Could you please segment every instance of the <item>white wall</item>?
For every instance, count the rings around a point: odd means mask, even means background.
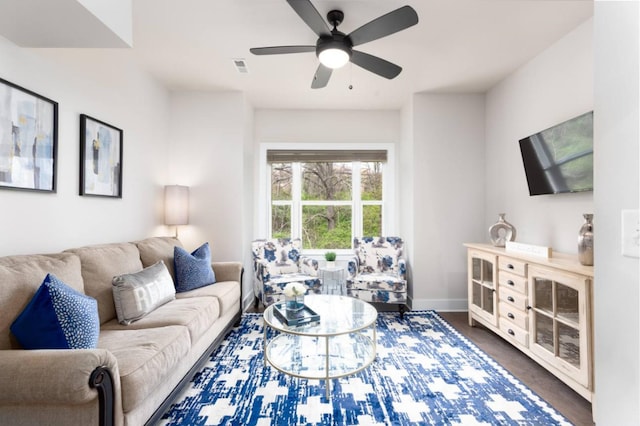
[[[622,257],[621,252],[621,209],[639,209],[640,175],[639,143],[640,137],[639,101],[640,7],[639,2],[596,2],[594,19],[595,29],[595,123],[595,219],[595,284],[594,288],[595,324],[595,370],[596,392],[594,407],[595,421],[599,425],[640,425],[640,290],[639,258]]]
[[[169,179],[172,183],[190,186],[190,224],[179,228],[180,239],[188,249],[193,250],[205,242],[209,242],[213,261],[239,261],[244,258],[243,245],[243,230],[246,198],[245,193],[245,178],[246,106],[244,95],[238,92],[205,93],[201,92],[179,92],[171,94],[170,143]]]
[[[577,233],[583,221],[582,213],[593,213],[593,193],[547,195],[530,197],[519,148],[520,139],[593,109],[593,21],[589,20],[564,37],[490,90],[486,97],[486,199],[483,228],[487,228],[497,220],[499,213],[506,213],[506,219],[516,227],[517,232],[516,241],[552,247],[554,251],[577,253]],[[484,235],[483,241],[488,241],[488,235]]]
[[[400,111],[384,110],[369,110],[365,111],[355,110],[270,110],[260,109],[255,111],[255,122],[254,139],[257,144],[264,143],[283,143],[288,142],[311,143],[397,143],[400,139]]]
[[[414,192],[416,185],[413,178],[414,168],[414,134],[413,119],[414,115],[413,100],[413,96],[403,107],[401,111],[401,138],[397,155],[399,167],[399,173],[396,185],[398,195],[397,199],[400,206],[402,206],[399,212],[399,235],[404,236],[406,249],[405,256],[408,266],[407,270],[408,292],[412,303],[414,282],[412,266],[413,262],[413,253],[415,250],[415,239],[409,237],[415,235],[414,220]]]
[[[135,66],[126,51],[112,50],[100,52],[94,50],[72,49],[35,50],[20,48],[0,37],[0,77],[58,102],[59,106],[59,125],[57,183],[57,193],[40,193],[0,189],[0,255],[52,252],[88,244],[127,241],[143,238],[162,231],[158,226],[162,221],[159,210],[166,173],[167,153],[166,123],[168,114],[168,93]],[[123,129],[123,199],[79,196],[79,116],[82,112]]]
[[[413,97],[412,140],[402,140],[412,146],[402,148],[409,153],[401,155],[406,162],[410,154],[412,163],[407,172],[401,171],[401,182],[412,182],[413,205],[410,212],[404,212],[412,217],[413,233],[408,237],[414,241],[411,265],[414,309],[466,310],[467,303],[466,266],[466,250],[462,243],[477,241],[482,238],[484,195],[484,96],[479,94],[456,95],[418,94]]]
[[[243,216],[242,233],[242,261],[244,265],[243,286],[243,295],[244,297],[243,306],[248,306],[252,300],[253,293],[252,288],[253,284],[252,280],[253,272],[253,257],[250,248],[250,243],[253,239],[253,234],[254,214],[252,214],[256,209],[257,200],[254,196],[254,159],[257,155],[257,150],[254,149],[253,131],[254,127],[254,109],[247,102],[245,105],[245,123],[243,171],[243,186],[244,202],[242,211]]]

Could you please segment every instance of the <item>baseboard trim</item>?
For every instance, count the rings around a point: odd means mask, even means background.
[[[431,310],[447,312],[463,312],[468,310],[468,303],[467,299],[413,299],[411,304],[412,310]]]
[[[243,298],[242,303],[242,312],[246,312],[252,305],[253,307],[253,302],[255,298],[253,290],[252,290]]]

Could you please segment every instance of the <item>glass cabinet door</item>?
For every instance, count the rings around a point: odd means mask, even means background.
[[[587,296],[586,285],[587,281],[586,277],[531,266],[529,274],[531,294],[530,298],[531,302],[530,318],[532,329],[530,346],[532,351],[569,375],[578,382],[586,386],[589,384],[588,367],[588,333],[586,311]]]
[[[495,283],[495,273],[496,257],[488,254],[476,252],[469,252],[469,289],[470,311],[477,314],[494,325],[497,325]]]

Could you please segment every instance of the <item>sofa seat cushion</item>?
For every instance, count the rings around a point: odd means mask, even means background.
[[[223,281],[215,283],[215,284],[176,294],[176,299],[197,298],[205,296],[214,297],[218,299],[220,307],[220,316],[223,316],[232,310],[238,310],[238,302],[240,299],[240,287],[236,281]]]
[[[182,326],[166,326],[168,327],[134,330],[102,330],[100,336],[98,347],[110,351],[117,359],[121,385],[122,399],[122,408],[125,413],[135,408],[156,388],[162,386],[166,376],[182,361],[189,351],[191,344],[188,329]]]
[[[116,313],[112,288],[113,277],[124,274],[137,272],[143,269],[138,249],[133,243],[114,243],[109,244],[89,246],[68,250],[67,252],[75,253],[81,259],[81,269],[85,287],[85,293],[97,300],[100,323],[102,324],[116,317]]]
[[[117,319],[107,322],[101,326],[101,330],[136,330],[149,329],[177,325],[183,326],[187,328],[190,336],[191,342],[196,343],[200,338],[220,316],[219,301],[213,297],[202,297],[200,298],[189,298],[173,300],[159,307],[144,317],[139,320],[127,325],[120,324]]]
[[[84,286],[81,271],[80,259],[76,255],[68,253],[46,255],[21,255],[0,257],[0,350],[7,349],[17,349],[21,347],[8,328],[30,301],[48,273],[53,274],[68,285],[79,292],[84,293]]]
[[[363,273],[353,278],[348,278],[346,284],[347,288],[370,290],[370,289],[392,291],[406,291],[406,280],[396,275],[381,273]]]

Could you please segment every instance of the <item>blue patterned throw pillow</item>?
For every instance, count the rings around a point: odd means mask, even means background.
[[[174,247],[174,261],[176,280],[176,292],[184,292],[215,283],[216,281],[215,275],[211,265],[211,253],[208,243],[205,243],[190,254],[179,246]]]
[[[88,349],[97,347],[99,332],[99,320],[96,300],[73,289],[51,274],[48,274],[31,300],[12,324],[10,329],[24,349]]]

